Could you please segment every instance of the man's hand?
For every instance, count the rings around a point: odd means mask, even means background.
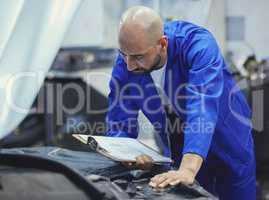
[[[190,185],[194,183],[195,177],[194,173],[191,170],[182,168],[178,170],[173,170],[157,175],[151,179],[149,185],[155,188],[163,188],[169,185],[172,186],[176,185],[180,183],[187,185]]]
[[[173,186],[180,183],[187,185],[191,185],[194,181],[197,174],[202,164],[203,160],[199,155],[193,154],[185,154],[183,157],[179,170],[175,170],[169,171],[168,172],[157,175],[151,179],[149,185],[155,188],[163,188],[169,185]]]
[[[130,169],[134,169],[149,170],[152,168],[153,164],[153,159],[149,156],[145,155],[141,155],[137,157],[136,158],[136,162],[122,162],[123,165]]]

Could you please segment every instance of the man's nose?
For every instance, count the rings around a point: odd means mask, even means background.
[[[136,64],[134,60],[135,59],[133,59],[128,56],[126,58],[127,69],[130,71],[134,71],[137,67],[136,68]]]

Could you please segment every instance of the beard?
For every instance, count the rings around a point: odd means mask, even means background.
[[[163,67],[165,65],[161,65],[161,55],[157,54],[159,55],[156,55],[156,56],[153,63],[149,69],[138,69],[133,71],[134,73],[139,74],[150,74],[152,71],[157,70]]]

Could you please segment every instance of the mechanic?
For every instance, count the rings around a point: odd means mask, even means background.
[[[185,21],[172,21],[164,23],[158,13],[148,7],[136,6],[128,9],[121,17],[118,36],[119,44],[119,54],[114,64],[110,83],[109,106],[107,117],[108,130],[106,135],[114,137],[125,137],[138,138],[138,111],[142,111],[155,128],[161,139],[164,147],[164,155],[171,156],[173,153],[177,168],[151,178],[150,186],[157,188],[162,188],[175,185],[180,183],[190,185],[196,180],[206,189],[220,198],[232,200],[245,199],[251,200],[256,199],[256,191],[255,158],[253,149],[252,128],[250,120],[251,112],[246,99],[239,89],[228,70],[220,50],[212,34],[204,28]],[[177,140],[172,131],[168,131],[168,113],[172,110],[180,121],[180,126],[173,130],[182,138]],[[151,158],[145,154],[136,158],[135,166],[140,169],[150,170],[153,164]],[[173,148],[171,144],[175,142],[179,145]],[[132,162],[123,164],[131,166]],[[175,138],[170,140],[172,134]],[[177,153],[176,158],[173,152]]]

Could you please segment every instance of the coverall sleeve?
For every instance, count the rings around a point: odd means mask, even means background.
[[[187,64],[189,68],[188,73],[188,83],[186,86],[186,94],[187,98],[186,103],[186,120],[184,126],[184,143],[183,154],[190,153],[198,154],[204,159],[206,159],[211,143],[218,117],[220,95],[222,95],[224,79],[223,78],[223,66],[225,66],[223,56],[222,58],[221,52],[213,36],[208,31],[201,31],[190,36],[184,44],[185,58],[187,60]]]
[[[110,92],[108,96],[108,102],[109,106],[106,118],[107,126],[107,131],[105,135],[115,137],[124,137],[137,138],[138,134],[138,123],[137,119],[138,113],[138,107],[132,98],[132,93],[131,95],[127,83],[128,85],[128,75],[126,69],[126,65],[121,56],[119,55],[117,58],[115,63],[113,67],[112,75],[111,79],[109,83]]]

